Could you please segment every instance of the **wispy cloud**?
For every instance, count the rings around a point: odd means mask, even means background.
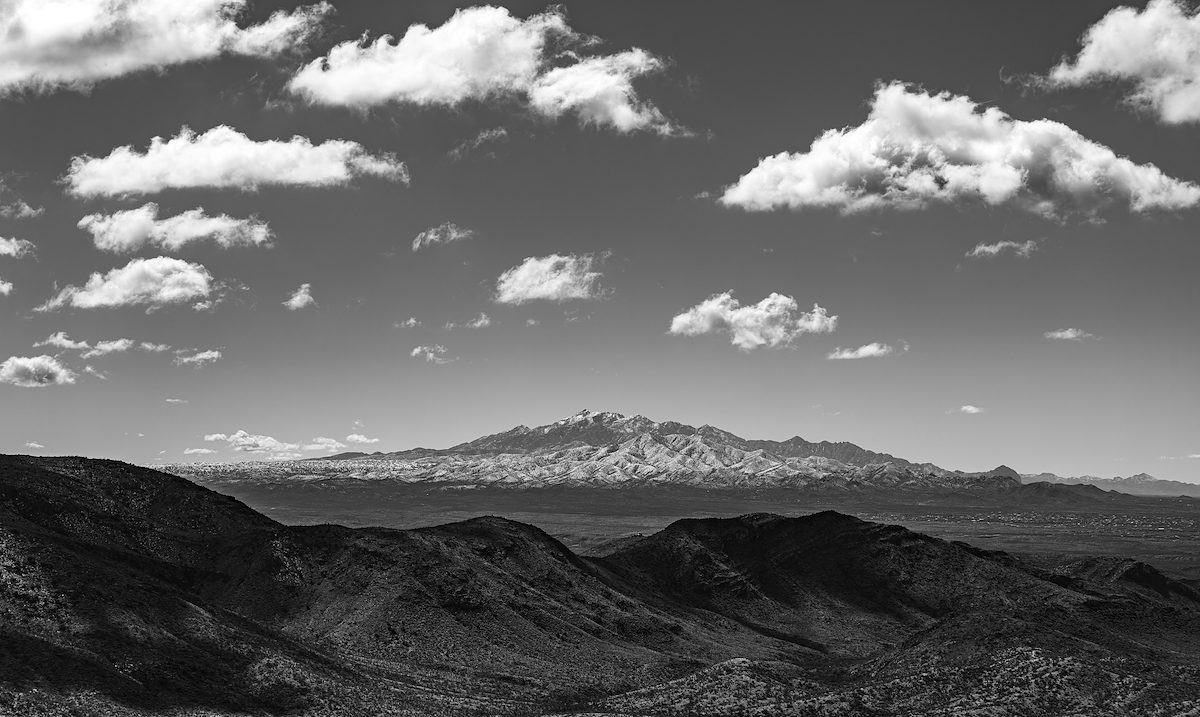
[[[839,347],[827,355],[828,360],[850,360],[885,357],[906,353],[908,349],[908,344],[903,343],[898,346],[877,342],[873,342],[854,348],[844,348]]]
[[[1043,332],[1043,336],[1048,339],[1052,340],[1067,341],[1082,341],[1099,338],[1098,336],[1078,328],[1065,328]]]
[[[989,244],[983,243],[978,244],[964,255],[969,258],[992,258],[1008,252],[1020,258],[1028,258],[1040,247],[1036,240],[1027,240],[1023,242],[1006,241]]]

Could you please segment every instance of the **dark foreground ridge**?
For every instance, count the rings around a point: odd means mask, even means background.
[[[1200,597],[1189,587],[1135,561],[1095,558],[1046,571],[1011,557],[828,511],[796,518],[761,513],[734,518],[683,520],[604,556],[581,557],[535,527],[491,516],[416,531],[284,526],[231,499],[177,477],[113,461],[0,457],[0,713],[40,715],[249,714],[376,715],[536,714],[681,715],[1034,714],[1177,714],[1200,702]]]

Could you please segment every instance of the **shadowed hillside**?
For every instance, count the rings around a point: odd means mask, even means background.
[[[110,461],[2,457],[0,472],[0,706],[17,714],[546,714],[566,708],[609,714],[897,714],[925,714],[1009,704],[1027,707],[1011,714],[1103,714],[1113,704],[1133,715],[1198,699],[1196,655],[1200,653],[1200,603],[1195,592],[1143,563],[1104,558],[1041,565],[828,511],[794,519],[768,514],[678,521],[659,533],[617,544],[603,557],[582,558],[537,528],[493,516],[417,530],[280,525],[233,500],[171,475]]]

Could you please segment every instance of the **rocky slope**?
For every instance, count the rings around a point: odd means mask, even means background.
[[[991,709],[993,714],[1168,714],[1200,699],[1200,600],[1192,589],[1141,563],[1100,558],[1046,567],[831,512],[795,518],[764,514],[683,521],[599,557],[581,558],[535,527],[490,516],[416,531],[280,525],[232,500],[170,475],[109,461],[0,457],[0,704],[10,714],[213,715],[254,713],[332,715],[546,714],[558,709],[609,714],[948,714]]]

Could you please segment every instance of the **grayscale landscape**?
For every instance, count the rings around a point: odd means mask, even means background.
[[[0,0],[0,717],[1200,717],[1200,141],[1200,0],[697,2],[693,0],[508,0],[478,4],[431,0]]]

